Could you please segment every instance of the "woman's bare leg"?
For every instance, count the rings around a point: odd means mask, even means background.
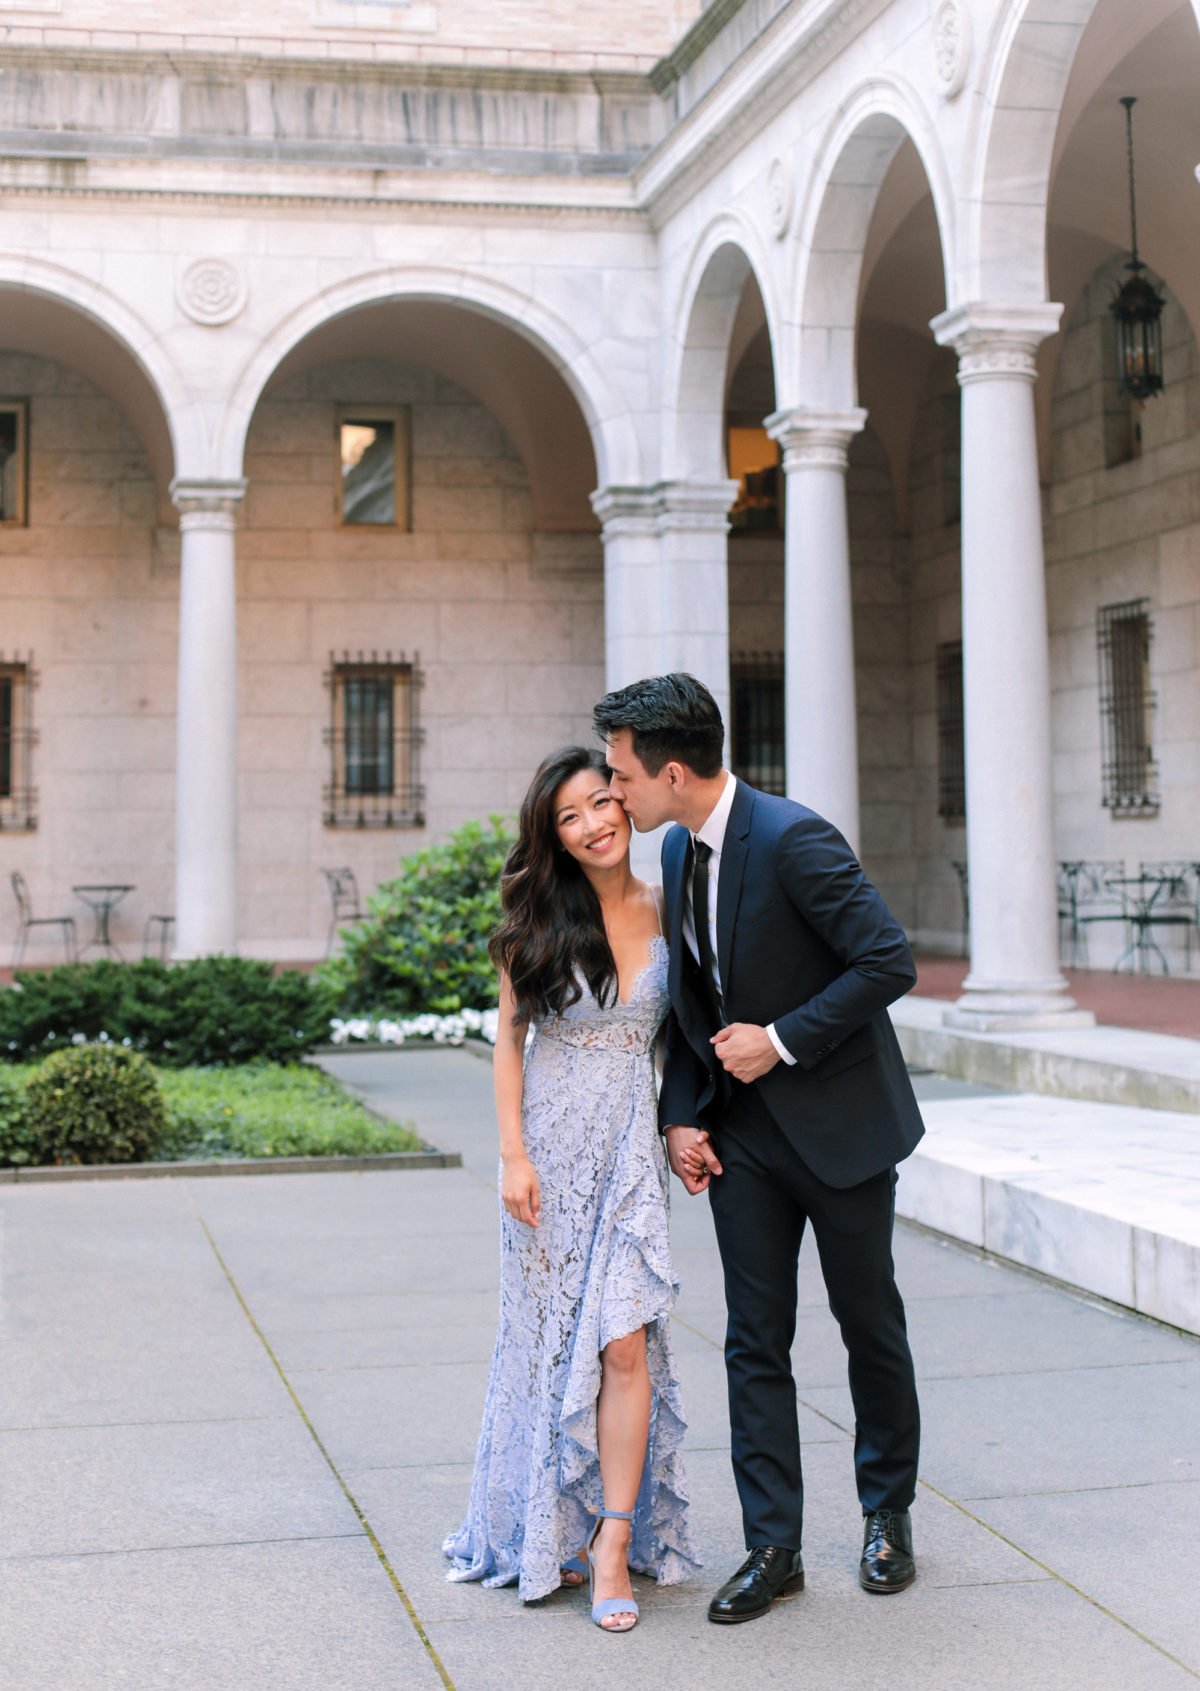
[[[601,1354],[602,1382],[597,1405],[597,1433],[605,1508],[633,1511],[641,1484],[649,1434],[651,1395],[645,1328],[611,1341]],[[627,1563],[632,1523],[605,1518],[593,1547],[596,1601],[633,1595]],[[607,1617],[609,1627],[616,1627],[633,1616],[631,1611]]]

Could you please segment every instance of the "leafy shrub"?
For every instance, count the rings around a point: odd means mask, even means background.
[[[39,1146],[39,1139],[29,1119],[25,1087],[14,1077],[0,1070],[0,1166],[20,1166],[40,1163],[43,1159]]]
[[[421,1149],[421,1140],[405,1125],[377,1120],[324,1072],[304,1065],[251,1064],[232,1069],[195,1069],[165,1072],[161,1078],[169,1125],[160,1152],[165,1159],[350,1154]]]
[[[85,1044],[51,1055],[29,1083],[26,1092],[29,1123],[39,1142],[40,1161],[86,1164],[148,1160],[155,1152],[167,1126],[164,1102],[153,1066],[140,1054],[109,1044]]]
[[[488,823],[468,822],[445,841],[419,851],[402,862],[396,877],[380,886],[368,902],[369,918],[344,931],[344,954],[321,968],[319,975],[334,990],[340,1011],[453,1013],[462,1009],[495,1006],[498,998],[496,975],[487,953],[487,942],[501,920],[499,884],[502,865],[515,836],[503,818],[493,816]]]
[[[124,965],[109,960],[17,974],[15,989],[0,991],[0,1055],[16,1060],[39,1056],[82,1041],[107,1040],[147,1054],[160,1064],[170,1066],[225,1064],[261,1059],[291,1061],[327,1039],[332,1004],[327,989],[299,970],[274,973],[269,963],[229,957],[210,957],[168,966],[153,960]]]

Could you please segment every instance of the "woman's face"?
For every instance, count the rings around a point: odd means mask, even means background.
[[[562,847],[584,867],[611,868],[627,856],[631,830],[630,822],[621,806],[611,796],[607,777],[598,771],[587,769],[578,772],[562,784],[554,798],[554,820],[557,837]]]

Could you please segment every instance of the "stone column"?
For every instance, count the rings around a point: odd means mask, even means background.
[[[659,544],[656,523],[656,489],[648,487],[607,487],[592,494],[592,504],[601,522],[604,553],[605,684],[612,691],[658,670],[660,651],[660,600]]]
[[[603,489],[593,495],[593,505],[601,519],[605,556],[606,679],[610,689],[655,673],[684,669],[704,681],[727,715],[729,695],[727,540],[728,512],[737,494],[737,482],[723,480],[711,483],[673,482],[644,487]]]
[[[710,689],[728,723],[730,690],[729,665],[728,514],[738,493],[738,483],[732,480],[663,483],[659,490],[657,524],[660,540],[663,597],[662,626],[663,670],[691,672]]]
[[[1059,969],[1048,643],[1041,502],[1034,404],[1037,347],[1057,327],[1062,308],[1056,305],[993,306],[976,304],[947,311],[931,323],[938,344],[953,346],[958,355],[962,403],[962,580],[967,842],[970,883],[970,969],[961,998],[944,1016],[948,1024],[983,1031],[1092,1025],[1094,1018],[1075,1007]]]
[[[180,514],[181,562],[177,731],[175,956],[182,958],[237,951],[237,735],[235,537],[236,511],[245,489],[245,482],[174,482],[170,491]]]
[[[794,409],[777,411],[765,421],[769,435],[780,443],[786,490],[785,543],[785,706],[788,795],[832,820],[857,850],[859,841],[857,708],[846,488],[849,443],[865,422],[866,411],[822,412]]]
[[[736,481],[673,482],[641,487],[611,487],[596,491],[591,500],[602,524],[605,564],[606,685],[613,690],[642,677],[678,670],[689,671],[709,687],[728,722],[729,688],[727,539],[729,510],[737,494]],[[630,857],[636,873],[658,879],[659,833],[635,836]]]

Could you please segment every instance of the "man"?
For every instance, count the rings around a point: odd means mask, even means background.
[[[708,1605],[709,1620],[729,1625],[765,1614],[774,1599],[802,1589],[802,1483],[795,1386],[789,1361],[796,1320],[798,1252],[806,1222],[815,1236],[831,1307],[846,1346],[856,1422],[855,1471],[865,1526],[859,1581],[868,1592],[898,1593],[915,1579],[909,1510],[915,1489],[920,1424],[915,1382],[891,1251],[896,1163],[912,1151],[924,1129],[886,1008],[913,986],[915,974],[905,937],[836,828],[802,805],[756,791],[722,768],[724,728],[712,694],[688,674],[646,679],[604,697],[593,714],[613,772],[611,789],[640,832],[674,822],[662,846],[671,1003],[660,1111],[670,1164],[690,1194],[708,1190],[725,1277],[728,1318],[726,1348],[733,1462],[749,1557]]]

